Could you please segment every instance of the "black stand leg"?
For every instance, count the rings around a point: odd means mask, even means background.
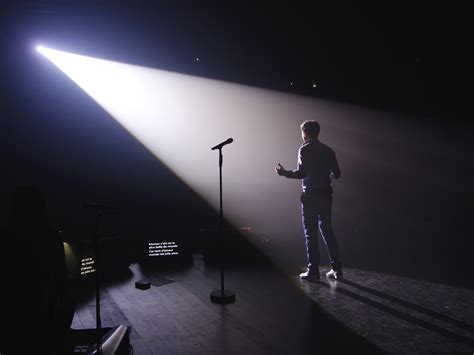
[[[103,214],[103,209],[99,207],[97,210],[97,219],[95,232],[94,237],[94,251],[96,275],[95,276],[96,300],[96,331],[97,345],[95,354],[100,355],[102,354],[102,345],[101,324],[100,301],[100,259],[99,236],[99,230],[100,226],[101,218]]]
[[[224,280],[223,257],[224,250],[223,223],[224,223],[223,216],[223,209],[222,186],[222,167],[223,163],[222,146],[219,149],[219,170],[220,192],[220,219],[219,223],[220,241],[220,268],[221,288],[220,290],[216,290],[211,293],[210,298],[212,302],[222,304],[226,304],[231,303],[235,301],[235,292],[230,290],[225,290],[224,285]]]
[[[101,219],[104,214],[104,211],[108,209],[117,209],[114,207],[93,203],[86,203],[85,206],[87,208],[95,208],[97,212],[96,228],[94,233],[93,240],[94,249],[95,267],[95,278],[96,312],[96,341],[95,350],[92,351],[91,355],[103,355],[103,340],[101,320],[100,303],[100,295],[101,269],[100,236],[99,232],[101,223]],[[122,332],[126,327],[121,325]],[[106,349],[106,353],[110,353],[110,350]]]

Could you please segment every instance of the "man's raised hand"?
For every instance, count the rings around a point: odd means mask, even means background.
[[[279,162],[275,168],[276,173],[281,176],[283,176],[286,171],[283,166],[282,166]]]

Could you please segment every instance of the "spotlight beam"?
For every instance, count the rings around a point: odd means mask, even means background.
[[[299,126],[303,120],[312,119],[322,111],[318,100],[266,90],[101,59],[61,51],[37,45],[37,50],[61,70],[105,110],[200,196],[217,210],[219,209],[219,192],[214,157],[208,149],[218,141],[234,136],[236,142],[226,152],[225,190],[226,208],[226,218],[236,226],[252,226],[257,230],[277,238],[283,234],[296,235],[301,229],[297,198],[300,188],[298,181],[293,184],[281,181],[274,173],[274,164],[279,161],[288,167],[296,163],[295,153],[301,144]],[[325,114],[320,114],[322,126],[327,128]]]

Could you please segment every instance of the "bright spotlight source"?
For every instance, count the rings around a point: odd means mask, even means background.
[[[40,45],[37,45],[36,48],[37,51],[41,53],[44,51],[44,47]]]

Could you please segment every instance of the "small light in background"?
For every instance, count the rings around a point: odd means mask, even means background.
[[[314,88],[318,87],[317,86],[316,83],[313,83],[312,86]]]
[[[199,62],[200,58],[199,60],[199,57],[196,57],[195,61],[196,59],[196,62]]]

